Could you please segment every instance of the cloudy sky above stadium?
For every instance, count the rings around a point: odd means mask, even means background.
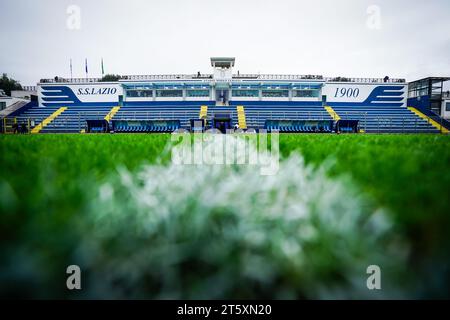
[[[62,0],[0,0],[0,35],[2,42],[0,53],[0,71],[18,80],[24,85],[34,85],[40,78],[70,77],[70,58],[73,62],[73,77],[85,77],[85,58],[88,62],[89,77],[101,77],[101,58],[103,58],[106,73],[125,74],[210,73],[209,56],[236,56],[236,70],[245,73],[320,74],[328,76],[375,77],[402,77],[412,80],[427,76],[450,76],[450,2],[446,0],[351,1],[319,0],[312,1],[288,0],[229,0],[225,1],[205,0],[131,0],[127,1],[105,0]]]

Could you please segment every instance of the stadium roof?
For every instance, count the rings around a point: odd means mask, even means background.
[[[211,57],[211,66],[214,67],[226,67],[224,68],[234,67],[235,62],[235,58],[233,57]]]
[[[416,80],[410,82],[410,83],[422,81],[429,80],[435,81],[433,80],[440,81],[444,81],[442,82],[449,81],[450,79],[450,77],[425,77],[427,78],[423,78]]]

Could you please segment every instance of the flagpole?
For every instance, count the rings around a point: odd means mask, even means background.
[[[72,62],[72,58],[70,58],[70,68],[71,82],[73,82],[73,71]]]
[[[86,82],[88,82],[88,62],[86,57],[85,60],[85,66],[86,78]]]

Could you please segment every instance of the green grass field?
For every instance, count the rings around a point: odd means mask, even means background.
[[[0,295],[9,297],[112,298],[362,298],[398,297],[417,298],[450,297],[446,284],[450,281],[450,195],[450,136],[439,135],[280,135],[281,166],[279,174],[272,177],[261,177],[250,169],[230,167],[216,169],[187,166],[177,167],[170,164],[170,135],[44,135],[0,136],[0,249]],[[83,291],[74,293],[65,288],[65,267],[75,263],[83,269]],[[383,271],[383,290],[376,292],[365,289],[365,267],[369,264],[379,264]]]

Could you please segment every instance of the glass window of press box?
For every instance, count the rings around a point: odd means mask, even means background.
[[[153,97],[153,91],[151,90],[145,89],[147,90],[127,90],[126,93],[127,97]]]
[[[428,95],[429,87],[428,81],[424,80],[420,80],[422,81],[417,81],[409,84],[408,89],[408,97],[412,98],[422,96]]]
[[[189,90],[189,88],[186,92],[186,96],[189,97],[209,97],[210,93],[211,92],[207,89],[193,89]]]
[[[183,95],[183,91],[181,90],[156,90],[156,97],[165,97],[163,98],[170,97],[182,97]]]
[[[267,89],[266,90],[262,90],[262,97],[288,97],[289,95],[289,90],[280,90],[274,89],[276,90]]]
[[[236,89],[235,89],[233,90],[232,91],[232,96],[237,97],[258,97],[259,95],[259,91],[257,90]]]
[[[293,97],[305,98],[318,97],[319,97],[320,93],[320,90],[310,89],[303,89],[301,90],[293,90]]]

